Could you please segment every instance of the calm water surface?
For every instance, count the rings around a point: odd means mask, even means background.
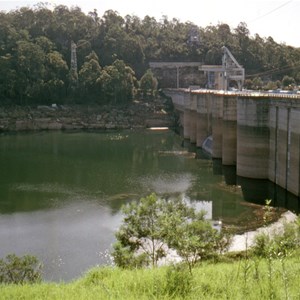
[[[108,253],[114,240],[114,234],[121,222],[120,206],[123,204],[154,192],[165,197],[181,196],[191,200],[200,206],[205,205],[209,216],[215,219],[221,219],[228,224],[240,223],[255,218],[255,207],[246,201],[261,201],[267,197],[265,185],[261,189],[259,197],[252,191],[260,188],[256,183],[254,188],[245,189],[236,183],[235,170],[231,168],[225,168],[217,161],[213,161],[199,152],[196,160],[182,145],[182,139],[171,131],[150,131],[97,132],[43,132],[0,136],[0,258],[12,253],[19,255],[29,254],[36,255],[44,264],[44,279],[53,281],[70,280],[80,276],[92,266],[109,263]]]

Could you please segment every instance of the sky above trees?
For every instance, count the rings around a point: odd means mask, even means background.
[[[130,15],[135,15],[142,18],[146,15],[153,16],[158,20],[167,15],[169,19],[176,18],[183,22],[190,21],[201,27],[222,23],[226,23],[233,28],[237,26],[240,22],[245,22],[248,26],[251,35],[257,33],[263,37],[272,36],[277,43],[284,43],[296,47],[300,47],[300,31],[298,30],[300,23],[298,15],[300,10],[300,0],[240,0],[211,0],[207,1],[193,0],[178,1],[170,0],[154,0],[150,1],[130,0],[100,0],[96,1],[88,0],[48,0],[49,4],[53,6],[63,4],[69,7],[74,6],[78,6],[86,13],[96,8],[100,17],[107,10],[111,9],[119,12],[121,16]],[[8,11],[23,6],[32,6],[41,1],[37,0],[0,0],[0,10],[4,10]]]

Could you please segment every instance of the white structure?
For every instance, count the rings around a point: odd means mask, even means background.
[[[231,81],[235,81],[238,85],[238,89],[241,90],[244,83],[245,77],[245,71],[243,67],[238,63],[232,54],[228,49],[228,48],[224,46],[222,47],[223,53],[222,64],[224,72],[224,76],[223,77],[225,90],[227,90],[229,85],[230,80]]]
[[[206,73],[207,77],[207,87],[210,89],[224,90],[228,90],[230,82],[235,81],[239,90],[241,90],[244,83],[245,77],[245,70],[237,61],[227,47],[223,46],[222,48],[223,54],[222,61],[222,65],[204,65],[199,68]]]

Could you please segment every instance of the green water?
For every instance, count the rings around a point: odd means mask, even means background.
[[[36,255],[44,264],[44,279],[49,280],[68,280],[78,277],[89,268],[98,264],[102,265],[110,262],[107,254],[114,240],[114,233],[120,224],[122,217],[119,210],[122,204],[154,192],[165,197],[181,196],[191,200],[208,211],[208,216],[214,219],[221,219],[225,223],[246,222],[253,212],[253,208],[245,203],[241,187],[235,184],[234,170],[222,168],[219,162],[213,161],[200,152],[197,159],[182,146],[182,139],[172,131],[146,131],[98,132],[43,132],[0,136],[0,258],[12,252],[19,255],[28,254]]]

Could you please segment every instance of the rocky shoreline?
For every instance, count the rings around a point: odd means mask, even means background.
[[[242,251],[244,251],[250,248],[254,245],[255,241],[255,237],[260,234],[265,234],[271,237],[275,235],[276,234],[281,234],[283,233],[285,224],[295,222],[298,216],[290,211],[285,211],[277,221],[273,222],[267,226],[263,226],[259,228],[255,229],[257,230],[248,231],[242,234],[238,234],[234,235],[232,243],[229,249],[229,252]]]
[[[106,106],[94,105],[59,105],[53,104],[50,106],[12,106],[0,107],[0,132],[28,131],[43,130],[76,130],[97,129],[101,130],[112,129],[132,129],[154,127],[174,127],[175,122],[173,112],[167,99],[157,99],[149,101],[135,101],[127,105],[120,106],[104,105]]]

